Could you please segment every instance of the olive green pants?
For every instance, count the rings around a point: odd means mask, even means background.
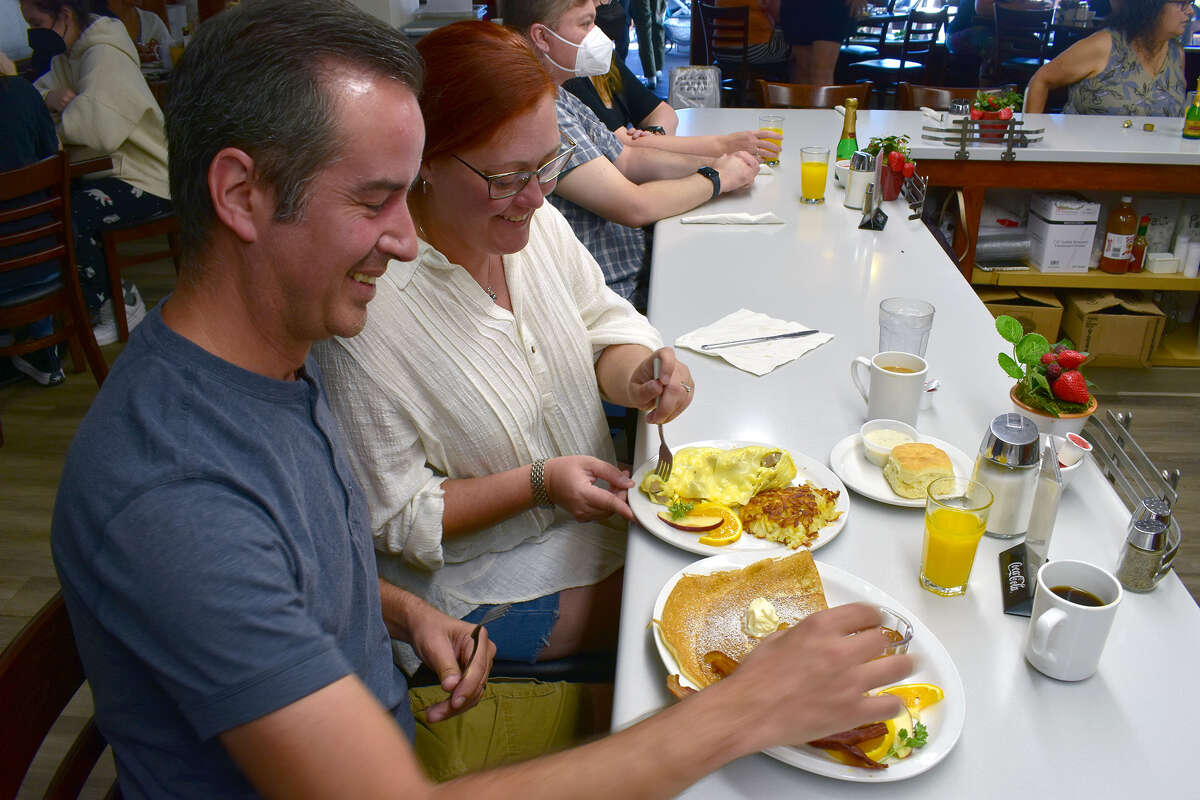
[[[468,711],[432,725],[425,718],[425,710],[448,695],[437,685],[409,690],[410,704],[416,720],[415,751],[429,777],[440,782],[483,769],[514,763],[577,745],[602,732],[608,723],[596,722],[605,709],[598,709],[600,687],[562,682],[550,683],[522,680],[491,679],[479,703]]]

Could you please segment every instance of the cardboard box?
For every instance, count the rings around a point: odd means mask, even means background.
[[[1005,314],[1015,318],[1021,325],[1025,333],[1036,332],[1042,334],[1052,343],[1058,341],[1058,333],[1064,310],[1063,306],[1052,290],[1043,289],[999,287],[977,287],[977,294],[994,317]]]
[[[1097,226],[1095,222],[1069,221],[1051,221],[1031,210],[1028,222],[1028,229],[1030,237],[1030,262],[1038,271],[1050,273],[1084,273],[1088,272]]]
[[[1060,273],[1086,273],[1090,263],[1097,225],[1101,211],[1101,204],[1087,199],[1078,194],[1062,192],[1054,193],[1039,192],[1031,195],[1028,227],[1031,243],[1030,262],[1038,271]]]
[[[1092,356],[1088,366],[1149,367],[1151,356],[1161,340],[1165,324],[1165,315],[1153,302],[1144,299],[1136,292],[1114,292],[1107,290],[1078,290],[1066,295],[1063,321],[1063,332],[1080,350],[1089,352]]]

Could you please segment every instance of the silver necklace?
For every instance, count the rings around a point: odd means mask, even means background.
[[[485,291],[493,302],[497,302],[497,295],[491,285],[490,276],[491,278],[493,260],[489,257],[487,275],[487,284],[485,287]]]

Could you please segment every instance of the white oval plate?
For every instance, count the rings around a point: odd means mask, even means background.
[[[849,487],[859,494],[877,501],[897,506],[920,508],[925,506],[925,498],[913,499],[901,497],[894,492],[883,475],[882,469],[868,461],[860,441],[860,433],[854,433],[840,441],[831,450],[829,461],[833,472]],[[950,459],[956,476],[969,478],[973,472],[974,462],[965,452],[946,441],[919,433],[918,441],[935,445],[944,451]]]
[[[638,488],[644,476],[657,467],[657,454],[633,473],[634,487],[629,491],[628,498],[630,506],[639,524],[656,537],[683,550],[703,555],[709,555],[727,552],[754,552],[758,557],[796,552],[785,544],[758,538],[747,531],[737,541],[729,545],[715,546],[699,543],[700,534],[688,533],[667,525],[656,514],[665,507],[654,503]],[[836,509],[842,513],[839,518],[820,530],[817,537],[808,547],[812,552],[832,541],[844,528],[849,511],[849,498],[845,486],[829,468],[812,458],[786,447],[797,468],[797,476],[792,485],[797,485],[807,480],[818,487],[839,491]],[[780,445],[736,440],[705,440],[686,444],[679,447],[712,447],[724,449],[752,446],[780,447]]]
[[[928,730],[928,743],[905,759],[890,762],[886,770],[873,770],[849,766],[836,761],[822,750],[805,745],[766,749],[764,753],[785,763],[806,771],[840,780],[856,782],[889,782],[907,779],[927,771],[943,759],[956,745],[965,724],[965,691],[957,668],[946,649],[933,633],[909,610],[895,599],[872,584],[832,565],[816,561],[829,607],[854,602],[863,602],[892,609],[910,621],[915,631],[909,653],[915,656],[918,669],[903,683],[931,683],[941,687],[945,694],[945,699],[921,713],[921,720]],[[744,567],[761,559],[761,553],[724,553],[697,561],[676,573],[664,585],[655,602],[652,619],[661,619],[666,600],[679,579],[685,575],[701,575]],[[681,672],[676,661],[658,633],[658,625],[651,625],[656,647],[668,674],[678,674],[682,685],[696,688]]]

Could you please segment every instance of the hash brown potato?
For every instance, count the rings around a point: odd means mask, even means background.
[[[764,490],[753,497],[738,512],[744,528],[758,538],[783,543],[794,549],[806,546],[816,539],[821,529],[838,519],[842,515],[836,508],[840,491],[818,487],[807,481],[801,485]]]

